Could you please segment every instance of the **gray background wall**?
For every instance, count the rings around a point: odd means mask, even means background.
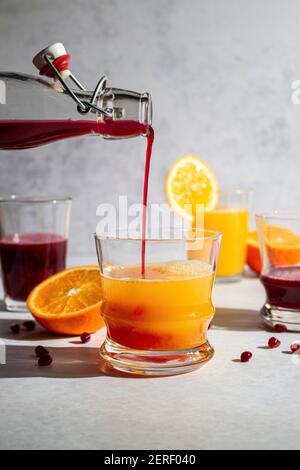
[[[276,208],[297,209],[300,201],[299,169],[300,125],[300,106],[291,105],[291,82],[300,78],[300,2],[295,0],[174,0],[0,0],[0,69],[33,73],[31,59],[35,52],[51,42],[63,41],[73,56],[72,67],[91,88],[102,73],[108,73],[112,85],[130,89],[151,92],[154,103],[154,124],[156,132],[150,191],[150,202],[164,201],[163,182],[167,169],[174,159],[188,152],[199,154],[212,165],[223,185],[248,186],[255,190],[254,210]],[[130,201],[140,202],[145,144],[143,138],[120,142],[105,142],[101,138],[87,138],[63,142],[24,152],[1,152],[0,157],[0,194],[16,192],[29,194],[68,193],[74,197],[71,242],[71,253],[88,254],[94,251],[91,235],[96,225],[95,210],[99,202],[114,202],[119,194],[127,194]]]

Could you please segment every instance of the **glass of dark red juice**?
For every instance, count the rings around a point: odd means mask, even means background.
[[[300,331],[300,213],[285,213],[276,211],[272,213],[260,214],[256,216],[257,228],[260,241],[260,248],[263,265],[262,271],[260,279],[265,289],[266,295],[266,301],[261,311],[262,318],[266,326],[273,328],[280,327],[284,330],[291,331]]]
[[[5,307],[8,311],[26,311],[26,299],[33,288],[48,277],[66,268],[66,261],[71,204],[71,198],[31,198],[12,196],[6,198],[0,198],[0,260]]]

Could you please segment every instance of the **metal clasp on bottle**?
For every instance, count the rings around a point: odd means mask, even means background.
[[[44,60],[52,70],[54,74],[64,89],[74,101],[77,105],[78,112],[82,114],[86,114],[91,111],[97,111],[107,118],[113,118],[113,110],[109,109],[103,109],[97,106],[96,104],[98,96],[102,94],[106,88],[107,82],[107,76],[102,76],[98,82],[92,95],[90,101],[85,100],[81,100],[76,94],[76,92],[71,89],[61,74],[52,62],[51,57],[46,54],[44,56]],[[70,72],[69,77],[76,85],[81,91],[88,91],[75,76]]]

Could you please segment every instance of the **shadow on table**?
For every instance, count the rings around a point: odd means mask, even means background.
[[[42,341],[61,338],[62,339],[67,338],[71,338],[68,336],[54,336],[41,327],[37,323],[35,330],[31,332],[22,327],[23,320],[20,320],[20,316],[16,316],[16,319],[0,319],[0,339],[18,340],[31,342],[32,341]],[[14,335],[11,331],[11,326],[16,323],[20,325],[21,329],[19,335]],[[27,316],[24,321],[28,319]]]
[[[4,378],[25,378],[40,377],[62,379],[102,377],[106,376],[118,378],[137,379],[146,379],[150,377],[122,373],[112,369],[99,357],[99,348],[95,347],[74,347],[70,348],[62,347],[46,347],[53,358],[52,366],[44,367],[38,367],[38,359],[34,353],[34,347],[13,345],[6,345],[6,364],[0,365],[0,380]]]
[[[74,347],[70,348],[64,347],[46,347],[53,358],[53,364],[48,367],[39,367],[37,363],[38,359],[34,353],[34,347],[13,345],[6,345],[6,364],[0,366],[0,378],[40,377],[63,378],[78,378],[97,377],[103,374],[97,362],[98,348]]]
[[[212,322],[211,329],[220,329],[240,331],[252,331],[263,330],[263,328],[259,315],[258,311],[254,310],[233,309],[229,308],[216,308],[216,314]]]
[[[22,321],[19,317],[16,321],[4,319],[0,320],[0,339],[4,340],[6,339],[15,341],[13,345],[6,344],[6,364],[0,364],[0,380],[3,378],[18,378],[35,377],[58,378],[66,379],[73,378],[87,378],[104,376],[130,378],[142,378],[142,377],[125,374],[116,371],[110,368],[99,356],[99,348],[103,338],[97,346],[89,345],[82,345],[77,338],[72,337],[54,336],[37,325],[36,330],[29,332],[22,328],[19,335],[14,335],[10,330],[11,324],[16,323],[22,325]],[[44,345],[53,358],[53,362],[51,366],[47,367],[39,367],[37,358],[34,351],[37,344],[43,345],[43,340],[48,342]],[[60,339],[67,338],[72,346],[68,347],[57,346],[49,347],[49,341]],[[81,345],[76,347],[77,343]],[[28,344],[23,344],[28,341]]]

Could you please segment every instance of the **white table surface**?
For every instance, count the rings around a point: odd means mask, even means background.
[[[290,343],[300,338],[296,333],[277,334],[282,343],[279,349],[270,350],[264,348],[270,335],[260,325],[258,311],[264,300],[264,293],[257,279],[244,278],[240,283],[215,285],[214,296],[217,312],[209,337],[216,351],[214,358],[206,365],[194,372],[174,377],[154,378],[127,378],[102,374],[98,362],[98,348],[106,332],[102,330],[86,345],[77,344],[78,338],[53,337],[39,327],[33,333],[24,333],[14,337],[10,332],[10,325],[15,319],[24,317],[0,311],[0,336],[7,346],[7,365],[0,365],[0,449],[11,449],[237,449],[300,449],[300,356],[291,356],[288,352]],[[51,350],[55,362],[48,368],[38,368],[32,351],[37,344],[42,344]],[[243,350],[253,351],[253,358],[251,362],[243,364],[237,360]]]

